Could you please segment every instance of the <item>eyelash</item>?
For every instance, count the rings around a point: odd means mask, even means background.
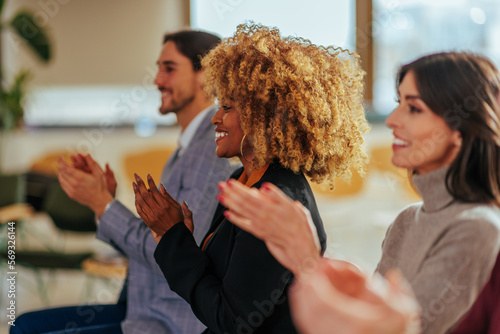
[[[420,113],[421,111],[421,110],[411,105],[409,105],[410,111],[410,113]]]
[[[410,113],[420,113],[421,111],[420,109],[412,105],[409,105]],[[399,97],[397,97],[396,99],[395,97],[395,102],[399,104],[401,103],[401,101]]]
[[[230,111],[231,107],[229,106],[222,106],[223,110],[226,112]]]

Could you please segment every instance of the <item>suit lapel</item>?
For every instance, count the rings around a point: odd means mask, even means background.
[[[207,131],[212,131],[214,136],[214,141],[215,139],[215,134],[214,127],[211,123],[211,120],[218,108],[216,105],[215,105],[210,108],[205,117],[201,123],[194,136],[192,140],[192,143],[196,142],[201,139],[206,132]]]
[[[178,150],[176,150],[164,167],[161,180],[167,191],[171,194],[173,198],[177,198],[178,194],[181,189],[181,180],[180,175],[182,175],[183,168],[186,168],[182,162],[183,161],[182,157],[177,157]],[[183,156],[196,149],[196,143],[201,140],[205,140],[204,138],[208,130],[214,132],[214,141],[215,139],[215,133],[213,130],[213,126],[211,123],[211,119],[217,110],[217,106],[213,105],[209,110],[198,128],[189,145],[184,151]]]

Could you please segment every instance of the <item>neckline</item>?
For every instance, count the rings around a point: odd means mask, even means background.
[[[433,212],[441,210],[453,202],[454,199],[447,189],[446,184],[446,177],[449,167],[450,166],[445,166],[433,171],[421,175],[415,174],[413,177],[413,182],[423,200],[423,210],[427,212]]]

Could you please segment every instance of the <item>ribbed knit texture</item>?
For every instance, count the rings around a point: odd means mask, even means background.
[[[496,206],[476,203],[466,203],[454,200],[445,187],[446,166],[435,171],[413,177],[414,184],[424,200],[409,206],[402,211],[388,230],[382,247],[383,253],[377,271],[384,275],[390,268],[399,268],[410,283],[422,308],[422,332],[429,334],[444,333],[456,324],[472,305],[491,273],[500,247],[500,211]]]

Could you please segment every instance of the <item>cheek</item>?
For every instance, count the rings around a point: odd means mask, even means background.
[[[449,132],[442,129],[436,128],[425,136],[422,136],[415,146],[410,154],[409,159],[412,164],[418,165],[429,162],[448,162],[453,159],[453,152],[455,152],[455,146]]]

